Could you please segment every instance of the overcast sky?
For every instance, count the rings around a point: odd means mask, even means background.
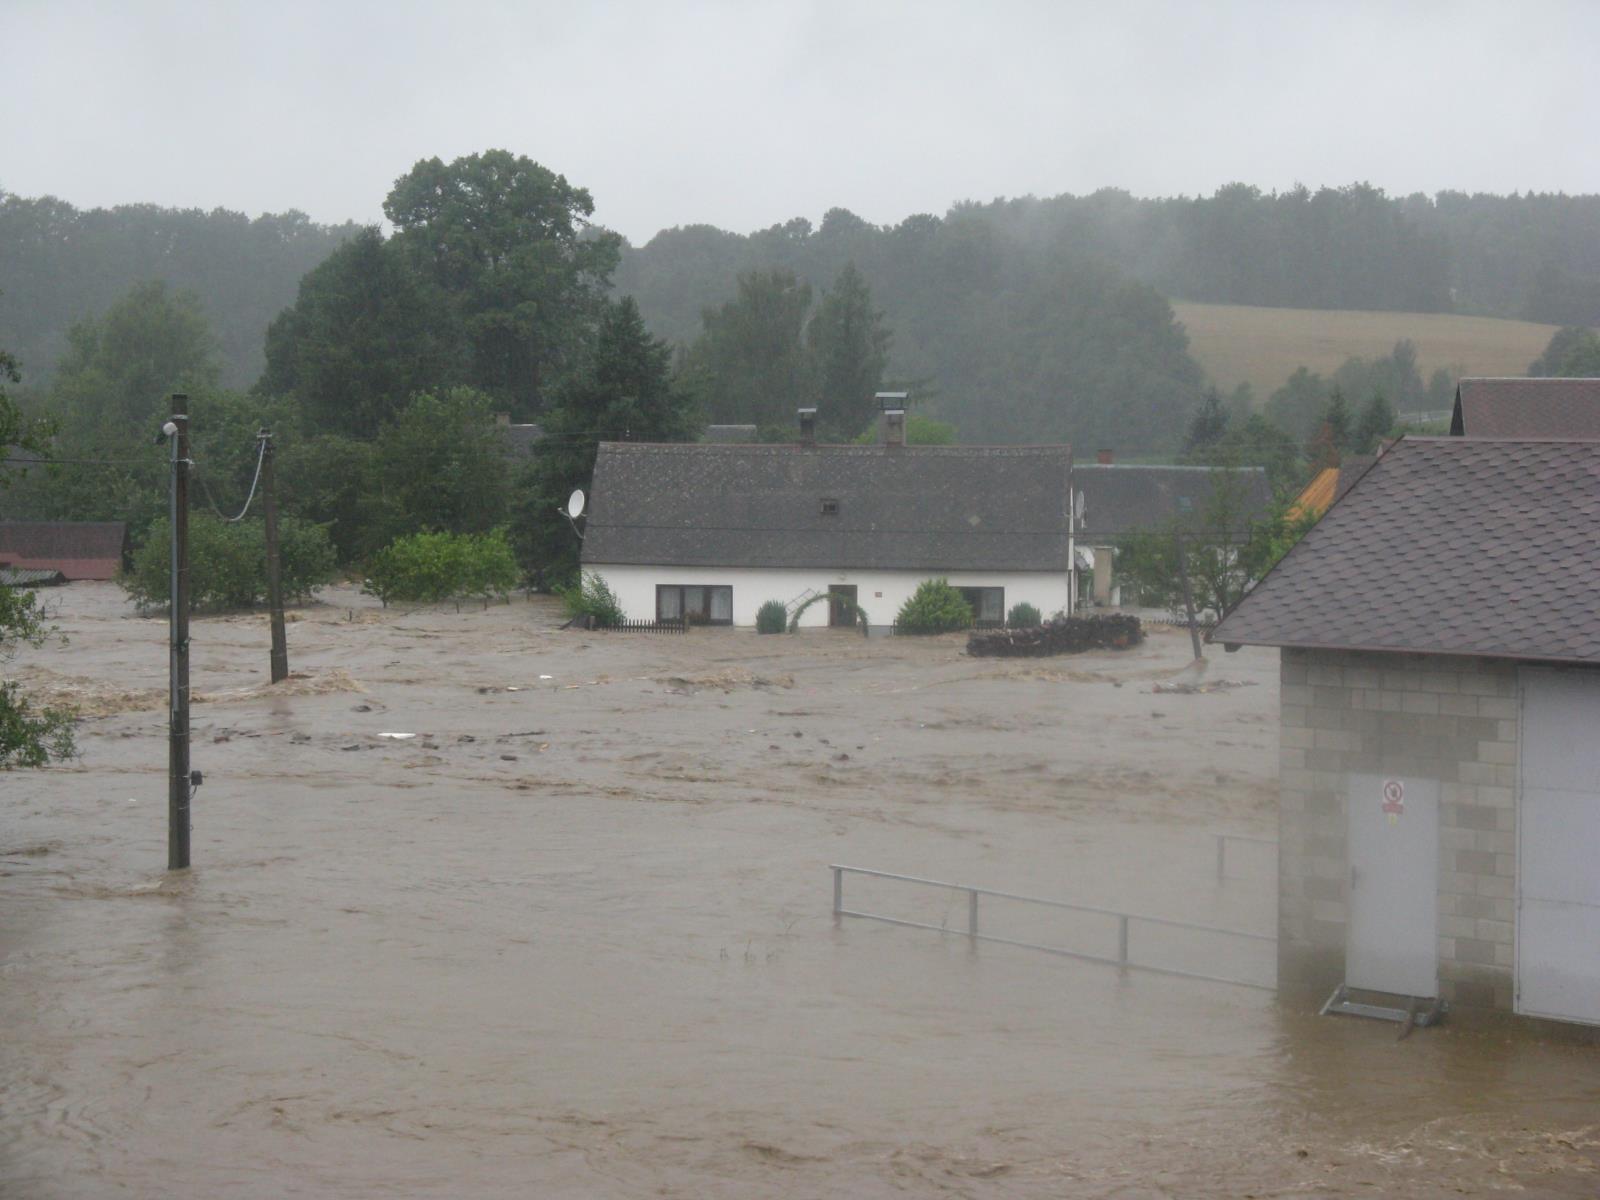
[[[391,182],[419,159],[503,147],[537,160],[593,192],[597,219],[640,243],[665,226],[704,222],[743,232],[841,205],[878,224],[972,199],[1123,188],[1142,195],[1204,194],[1233,179],[1271,189],[1367,180],[1394,193],[1447,190],[1600,192],[1600,153],[1595,153],[1600,4],[1589,0],[1477,4],[1285,0],[1259,3],[987,2],[476,3],[204,2],[0,0],[0,188],[24,195],[54,194],[82,207],[128,202],[263,212],[297,208],[322,221],[377,221]]]

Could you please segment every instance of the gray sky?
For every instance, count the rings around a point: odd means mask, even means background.
[[[260,212],[299,208],[320,221],[376,221],[391,183],[418,159],[502,147],[530,156],[593,192],[597,219],[640,243],[664,226],[705,222],[742,232],[842,205],[874,223],[945,210],[952,201],[1121,187],[1142,195],[1195,194],[1239,178],[1267,189],[1368,180],[1395,193],[1452,190],[1600,192],[1600,155],[1591,150],[1600,98],[1591,70],[1600,39],[1600,2],[1430,3],[1283,0],[1271,3],[872,3],[430,3],[0,0],[0,187],[24,195],[54,194],[83,207],[136,201]]]

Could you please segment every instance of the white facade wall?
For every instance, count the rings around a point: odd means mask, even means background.
[[[872,626],[889,626],[921,581],[942,576],[954,587],[1003,587],[1005,611],[1022,602],[1032,604],[1046,618],[1067,607],[1069,578],[1065,572],[935,572],[931,571],[668,567],[584,563],[584,568],[603,577],[631,620],[655,620],[657,585],[732,586],[733,621],[736,626],[754,626],[758,608],[768,600],[780,600],[791,607],[809,592],[826,592],[832,584],[857,586],[857,600]],[[828,604],[818,602],[801,617],[802,627],[822,627],[828,624]]]

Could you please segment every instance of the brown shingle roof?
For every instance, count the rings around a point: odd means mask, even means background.
[[[1551,438],[1600,439],[1600,378],[1464,378],[1459,381],[1451,427],[1451,435],[1481,438]]]
[[[1405,438],[1384,455],[1271,572],[1229,612],[1210,637],[1224,643],[1477,655],[1600,664],[1600,442]]]
[[[127,528],[124,522],[0,521],[0,562],[16,568],[58,569],[70,579],[112,579],[122,564],[127,548]]]

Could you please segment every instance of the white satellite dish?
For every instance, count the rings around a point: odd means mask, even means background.
[[[566,508],[567,515],[575,520],[582,515],[585,507],[586,499],[585,494],[582,489],[575,489],[570,496]]]

